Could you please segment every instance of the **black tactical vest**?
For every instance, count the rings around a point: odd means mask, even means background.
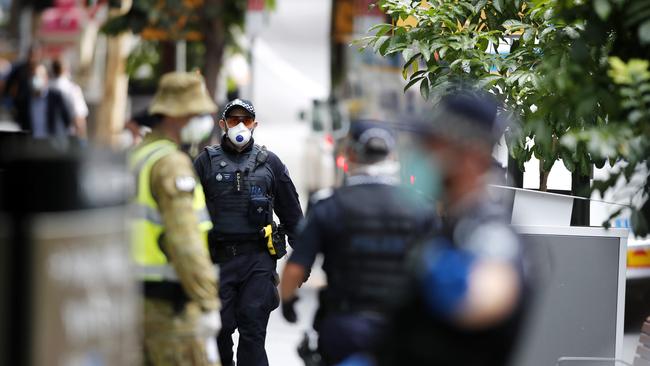
[[[225,153],[221,146],[210,146],[206,148],[210,161],[210,171],[209,178],[205,187],[207,206],[213,222],[213,228],[211,234],[217,234],[221,240],[230,241],[238,241],[238,237],[243,241],[249,241],[257,235],[264,226],[271,223],[273,212],[273,193],[274,176],[270,166],[266,162],[268,155],[265,148],[255,144],[250,151],[235,156]]]
[[[407,280],[403,262],[411,243],[416,236],[424,234],[422,225],[417,225],[425,220],[421,216],[427,214],[407,198],[407,194],[399,188],[393,186],[376,184],[370,185],[361,185],[344,187],[336,191],[332,197],[341,209],[341,223],[344,228],[336,243],[328,244],[328,270],[328,285],[325,308],[326,312],[369,311],[385,311],[399,298]]]

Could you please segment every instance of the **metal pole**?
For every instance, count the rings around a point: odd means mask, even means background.
[[[187,50],[187,44],[185,40],[176,41],[175,58],[176,71],[181,72],[185,72],[187,69],[187,56],[186,58]]]
[[[250,79],[249,94],[248,98],[251,100],[255,100],[254,96],[255,84],[254,60],[254,49],[256,38],[257,38],[255,34],[254,33],[251,37],[249,48],[249,55],[250,75]]]

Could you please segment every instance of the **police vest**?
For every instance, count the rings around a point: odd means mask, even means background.
[[[385,311],[399,299],[407,281],[406,271],[403,267],[406,254],[414,238],[422,228],[416,224],[422,220],[422,212],[405,200],[401,189],[393,186],[380,184],[364,185],[349,186],[338,189],[331,198],[341,210],[340,221],[344,225],[343,232],[334,245],[328,245],[327,261],[330,268],[327,272],[328,280],[325,309],[338,312],[357,311]]]
[[[164,230],[162,219],[158,206],[152,194],[150,178],[152,167],[162,158],[176,151],[178,147],[173,142],[166,140],[158,140],[142,146],[135,150],[129,158],[129,165],[137,180],[137,192],[134,204],[134,216],[132,222],[132,256],[137,266],[140,279],[149,282],[171,281],[177,282],[178,278],[174,270],[160,246],[160,240]],[[207,246],[207,233],[212,226],[205,204],[205,197],[201,185],[197,184],[194,191],[193,207],[197,215],[202,238]]]
[[[265,148],[255,144],[252,149],[245,153],[233,156],[224,152],[221,146],[211,146],[206,148],[210,161],[210,170],[209,175],[204,181],[206,186],[207,204],[214,226],[211,236],[217,242],[242,242],[259,240],[259,232],[265,226],[271,223],[273,212],[273,186],[275,178],[270,166],[266,162],[268,155]]]

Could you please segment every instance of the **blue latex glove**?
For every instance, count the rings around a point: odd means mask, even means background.
[[[438,315],[449,316],[456,312],[465,296],[468,288],[468,278],[471,267],[475,260],[475,256],[467,252],[455,248],[445,239],[439,239],[434,241],[424,250],[422,260],[423,266],[419,275],[420,287],[423,297],[431,312]]]

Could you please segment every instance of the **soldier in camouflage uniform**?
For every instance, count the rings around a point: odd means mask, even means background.
[[[130,165],[137,179],[137,194],[134,209],[136,216],[133,220],[133,255],[144,290],[144,338],[145,364],[150,365],[215,365],[218,361],[214,336],[220,327],[219,304],[217,294],[216,269],[210,259],[207,248],[207,232],[212,226],[207,212],[202,188],[196,179],[191,160],[177,148],[179,143],[189,143],[182,137],[194,135],[186,130],[194,125],[193,119],[216,111],[216,106],[209,97],[202,77],[194,73],[171,73],[163,76],[157,93],[150,107],[150,113],[157,117],[153,130],[131,154]],[[214,347],[210,350],[210,340]]]

